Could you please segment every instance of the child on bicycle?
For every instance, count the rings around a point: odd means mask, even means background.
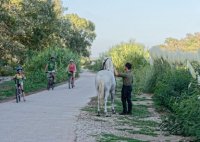
[[[45,72],[49,73],[47,75],[47,79],[50,75],[51,72],[53,76],[53,81],[54,79],[53,83],[55,84],[56,80],[56,75],[55,74],[57,66],[55,59],[56,58],[52,55],[50,58],[50,59],[46,65],[45,70]]]
[[[26,78],[22,70],[22,67],[18,66],[20,67],[17,67],[17,72],[13,78],[15,81],[15,85],[16,87],[20,87],[20,88],[22,91],[23,100],[26,101],[25,98],[24,88],[23,84],[23,80],[27,79]]]
[[[70,63],[68,65],[67,70],[69,74],[72,74],[72,78],[74,82],[76,70],[76,64],[75,64],[73,59],[70,59]]]

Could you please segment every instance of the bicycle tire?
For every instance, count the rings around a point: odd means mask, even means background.
[[[18,100],[18,89],[16,89],[15,98],[16,96],[16,103],[20,102]]]
[[[72,77],[71,75],[69,78],[68,85],[69,85],[69,89],[71,89]]]
[[[73,77],[71,82],[72,88],[74,88],[74,81]]]
[[[47,90],[51,89],[50,88],[49,81],[48,79],[47,86]]]
[[[18,87],[16,90],[16,103],[20,102],[21,101],[20,94],[20,89]]]
[[[50,83],[51,88],[53,91],[54,87],[54,80],[51,80]]]

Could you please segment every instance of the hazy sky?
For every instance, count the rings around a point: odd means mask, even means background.
[[[185,37],[187,33],[191,33],[200,32],[200,0],[62,0],[65,7],[69,7],[66,13],[77,13],[80,17],[85,18],[91,21],[95,24],[97,37],[93,43],[92,48],[92,56],[95,57],[99,55],[99,53],[103,52],[107,50],[114,45],[134,39],[138,42],[143,43],[146,47],[150,47],[159,44],[163,43],[167,37],[173,37],[179,39]]]

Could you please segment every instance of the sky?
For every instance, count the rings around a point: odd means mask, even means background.
[[[149,48],[156,45],[164,43],[165,39],[169,37],[180,39],[185,37],[187,33],[193,34],[200,31],[200,0],[122,0],[62,0],[63,6],[69,8],[65,13],[69,14],[74,13],[78,14],[81,18],[85,18],[91,21],[95,24],[95,31],[97,36],[92,45],[91,52],[93,57],[98,57],[100,53],[107,51],[112,47],[123,42],[127,42],[131,40],[134,40],[145,45],[145,47]]]

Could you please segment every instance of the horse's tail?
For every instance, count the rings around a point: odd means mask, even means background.
[[[102,103],[104,96],[104,82],[105,81],[101,80],[98,82],[98,116],[100,112],[100,106]]]

